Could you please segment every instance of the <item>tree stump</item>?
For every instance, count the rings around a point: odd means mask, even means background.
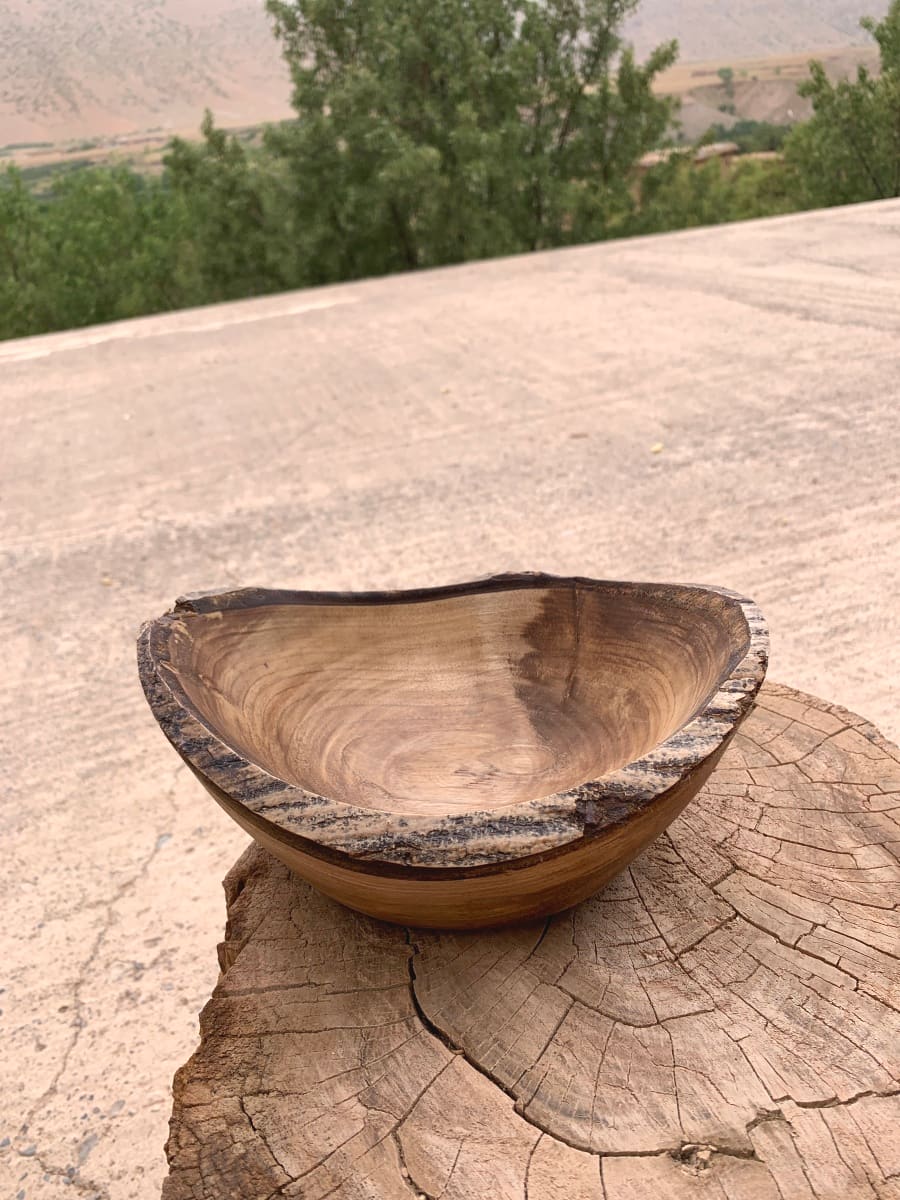
[[[164,1200],[258,1200],[278,1196],[315,1200],[688,1200],[846,1200],[900,1197],[900,754],[860,717],[771,683],[704,790],[668,831],[603,892],[551,920],[498,932],[446,933],[406,930],[354,914],[319,895],[258,847],[250,847],[225,880],[229,917],[218,985],[201,1018],[202,1045],[176,1076]]]

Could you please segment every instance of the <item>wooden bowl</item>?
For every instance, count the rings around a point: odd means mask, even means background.
[[[165,734],[215,799],[249,834],[317,888],[354,909],[394,922],[430,927],[475,928],[535,918],[570,907],[602,886],[660,834],[698,791],[753,702],[766,673],[768,633],[753,603],[714,588],[608,582],[527,574],[413,592],[331,593],[247,590],[182,598],[173,611],[144,626],[139,639],[139,666],[146,697]]]

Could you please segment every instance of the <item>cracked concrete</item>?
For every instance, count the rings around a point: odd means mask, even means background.
[[[212,948],[221,936],[221,879],[246,841],[179,765],[145,710],[132,657],[137,626],[188,590],[239,584],[341,588],[422,585],[515,569],[720,583],[756,597],[774,629],[772,674],[841,702],[900,738],[895,692],[900,642],[896,398],[900,381],[900,205],[896,202],[358,284],[0,345],[5,683],[2,700],[4,856],[0,873],[6,916],[0,1000],[5,1039],[0,1078],[0,1193],[32,1200],[81,1193],[109,1200],[146,1200],[159,1194],[172,1074],[196,1044],[197,1013],[216,980]]]

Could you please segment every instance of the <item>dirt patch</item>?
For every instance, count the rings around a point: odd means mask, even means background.
[[[810,102],[799,95],[798,87],[809,75],[809,62],[814,59],[822,61],[829,77],[835,80],[854,76],[861,65],[874,72],[880,67],[877,48],[860,46],[776,56],[765,58],[727,59],[680,63],[658,77],[657,93],[677,97],[681,103],[680,121],[683,135],[688,141],[700,137],[713,123],[729,127],[739,119],[788,125],[807,120],[813,111]],[[719,74],[723,70],[732,72],[730,85]]]

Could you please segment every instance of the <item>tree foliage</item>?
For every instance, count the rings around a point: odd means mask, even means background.
[[[279,246],[283,233],[271,208],[271,182],[266,158],[249,150],[237,137],[215,127],[211,113],[207,112],[201,128],[203,140],[195,143],[176,138],[171,143],[164,161],[166,169],[165,186],[170,190],[172,206],[178,213],[181,236],[177,278],[182,291],[194,304],[224,301],[266,293],[296,282],[285,268],[284,255]]]
[[[694,165],[690,154],[678,154],[648,172],[641,183],[639,208],[631,225],[631,232],[645,234],[718,224],[792,212],[797,209],[796,187],[792,178],[778,162],[762,162],[749,159],[728,168],[715,159],[699,167]]]
[[[701,144],[716,142],[734,142],[743,153],[781,152],[793,126],[748,119],[741,119],[729,125],[713,124],[702,137]]]
[[[864,66],[859,67],[855,80],[830,81],[821,62],[811,63],[811,78],[801,86],[801,93],[813,102],[814,116],[796,129],[786,144],[786,158],[797,174],[804,206],[811,207],[881,199],[900,195],[900,0],[894,0],[883,21],[863,20],[861,24],[875,38],[880,51],[881,71],[875,76]]]
[[[635,0],[267,0],[293,76],[297,122],[271,133],[267,145],[283,162],[303,253],[320,278],[346,278],[567,244],[608,235],[630,212],[629,174],[640,156],[661,141],[670,120],[670,103],[652,94],[653,78],[676,59],[675,43],[664,46],[639,66],[618,33]]]
[[[14,336],[124,318],[175,306],[181,299],[176,285],[177,217],[169,195],[124,168],[78,172],[61,180],[51,200],[43,200],[28,192],[18,172],[10,169],[0,180],[0,336]]]

